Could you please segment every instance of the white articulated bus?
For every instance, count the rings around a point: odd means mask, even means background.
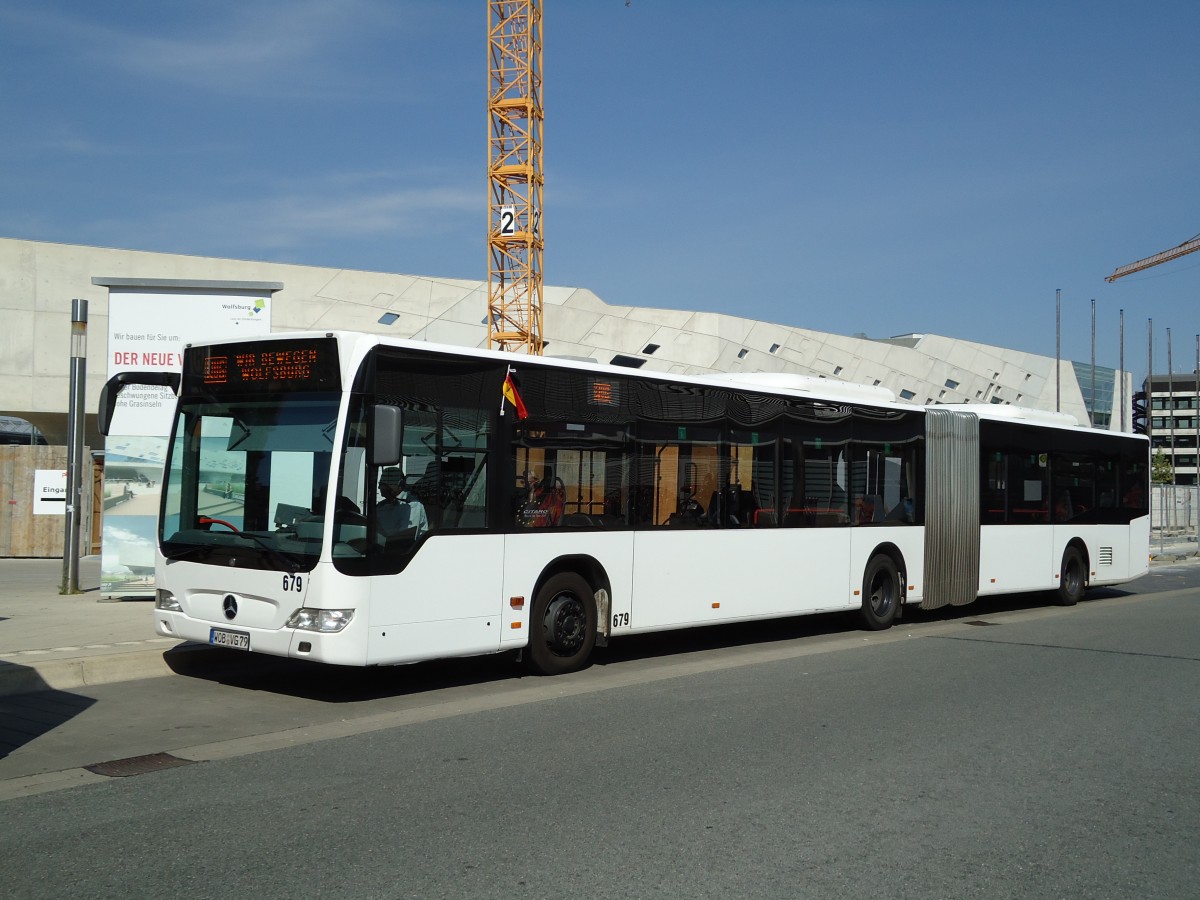
[[[927,608],[970,603],[978,594],[1054,590],[1061,603],[1074,604],[1089,586],[1130,581],[1149,568],[1148,449],[1146,438],[1080,429],[1067,416],[988,405],[922,407],[896,402],[889,391],[787,375],[680,377],[566,360],[525,357],[346,333],[305,333],[187,347],[181,376],[125,374],[106,387],[101,418],[106,428],[120,383],[153,380],[175,384],[179,400],[165,468],[158,538],[156,627],[159,634],[248,651],[361,667],[518,650],[537,672],[559,673],[585,666],[593,649],[623,635],[819,612],[856,611],[868,629],[889,628],[907,603]]]

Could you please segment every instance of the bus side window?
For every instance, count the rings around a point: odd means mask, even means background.
[[[602,425],[585,426],[562,422],[524,426],[528,431],[518,430],[513,456],[516,478],[511,501],[516,527],[521,528],[570,527],[617,528],[627,525],[629,505],[635,494],[628,483],[631,467],[630,445],[625,429]]]
[[[554,527],[562,524],[566,490],[562,480],[553,474],[553,470],[550,466],[542,465],[526,469],[522,482],[523,497],[519,501],[517,520],[518,526],[526,528]]]

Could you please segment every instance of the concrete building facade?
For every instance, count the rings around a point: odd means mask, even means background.
[[[353,330],[469,347],[486,346],[487,285],[480,281],[114,249],[0,238],[0,417],[32,422],[50,444],[66,443],[72,297],[89,300],[86,409],[90,410],[88,444],[104,446],[93,425],[100,389],[107,375],[109,288],[120,285],[193,286],[214,290],[248,284],[270,285],[272,332]],[[798,373],[891,389],[900,399],[917,404],[950,403],[1010,404],[1052,410],[1057,406],[1054,358],[931,334],[914,334],[882,339],[832,334],[724,314],[610,305],[585,288],[547,286],[544,297],[546,354],[583,358],[661,373],[762,372]],[[1130,404],[1130,375],[1097,367],[1094,392],[1090,365],[1060,362],[1061,410],[1100,428],[1121,429],[1121,396]],[[195,337],[204,339],[204,322],[195,322]]]

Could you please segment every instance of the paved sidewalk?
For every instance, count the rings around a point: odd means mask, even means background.
[[[73,596],[60,595],[62,559],[0,559],[0,697],[49,689],[69,690],[85,686],[174,674],[164,654],[211,653],[216,664],[228,658],[204,645],[156,636],[152,618],[153,602],[149,598],[104,600],[99,595],[100,559],[95,556],[81,560],[80,585],[84,592]],[[1154,562],[1164,564],[1198,556],[1196,542],[1174,540],[1161,544],[1155,540],[1150,547]]]
[[[62,559],[0,559],[0,696],[50,689],[74,689],[82,686],[171,674],[163,653],[181,645],[180,640],[156,636],[152,618],[152,599],[100,599],[100,558],[93,556],[81,560],[79,585],[85,593],[61,596]]]

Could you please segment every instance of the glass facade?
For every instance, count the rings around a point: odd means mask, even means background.
[[[1093,394],[1092,367],[1090,363],[1073,361],[1072,365],[1093,427],[1105,429],[1109,428],[1112,416],[1113,400],[1116,390],[1117,372],[1114,368],[1095,366],[1095,389]]]

